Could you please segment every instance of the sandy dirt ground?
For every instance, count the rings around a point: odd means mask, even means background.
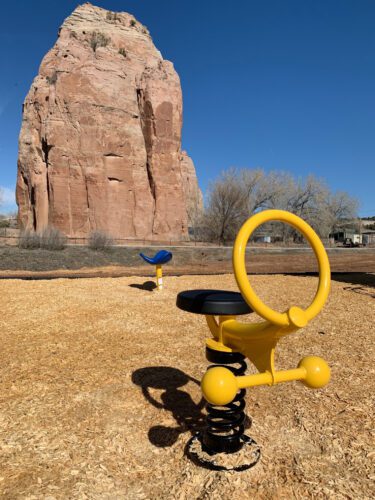
[[[86,248],[71,247],[61,251],[29,250],[0,248],[0,278],[19,277],[27,278],[86,277],[154,276],[154,267],[146,264],[140,259],[138,252],[143,249],[115,248],[108,251],[92,251]],[[220,274],[232,272],[232,249],[228,247],[214,248],[196,248],[174,248],[172,261],[163,266],[163,273],[167,275],[202,274]],[[283,273],[308,273],[316,272],[318,267],[315,256],[311,251],[276,248],[270,249],[252,248],[246,259],[248,272],[254,274]],[[363,272],[375,273],[375,249],[371,248],[359,249],[329,249],[328,254],[332,272],[338,273],[355,272]],[[145,253],[151,255],[155,253],[155,249],[145,249]]]
[[[99,265],[93,258],[90,265],[84,265],[77,269],[78,258],[75,262],[75,268],[71,268],[68,264],[64,265],[57,259],[54,268],[43,270],[29,270],[30,264],[24,267],[20,264],[18,269],[13,267],[5,270],[3,263],[0,272],[0,278],[19,277],[30,278],[81,277],[108,277],[131,276],[154,276],[154,266],[145,265],[141,263],[138,254],[131,264],[124,265],[120,263],[103,263]],[[257,274],[280,273],[311,273],[319,271],[315,257],[312,253],[290,254],[281,252],[280,254],[267,254],[261,253],[247,256],[246,263],[248,272]],[[181,255],[175,256],[171,262],[163,266],[163,274],[168,275],[232,273],[231,251],[227,251],[225,255],[219,256],[215,255],[209,259],[206,253],[191,256],[186,252]],[[340,273],[357,272],[366,272],[375,273],[375,252],[351,249],[344,251],[329,254],[330,265],[332,272]],[[38,263],[48,267],[49,255],[42,255]],[[31,257],[35,256],[31,250],[21,257],[25,262]],[[58,256],[58,252],[51,252],[54,259]]]
[[[199,382],[207,366],[203,345],[208,334],[203,317],[178,310],[175,305],[176,295],[181,290],[196,288],[237,289],[232,275],[166,277],[164,291],[151,291],[144,278],[136,277],[41,281],[6,280],[0,282],[2,310],[0,320],[1,363],[0,368],[0,497],[6,499],[232,499],[289,499],[293,498],[374,499],[375,472],[374,467],[374,288],[351,286],[344,282],[333,282],[329,300],[323,312],[304,330],[283,339],[277,348],[276,363],[279,369],[295,368],[304,355],[324,356],[332,370],[331,383],[323,389],[313,392],[297,382],[247,390],[247,414],[253,418],[252,427],[246,431],[261,446],[262,458],[254,468],[244,472],[217,472],[198,467],[186,456],[185,447],[194,430],[202,426],[204,415]],[[267,304],[281,311],[291,305],[307,306],[315,293],[317,278],[311,277],[257,275],[251,278],[258,293]]]

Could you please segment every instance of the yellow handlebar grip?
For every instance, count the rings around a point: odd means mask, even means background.
[[[241,228],[236,238],[233,250],[233,266],[236,280],[241,293],[248,304],[254,311],[266,320],[276,325],[283,326],[287,326],[292,325],[300,328],[304,326],[320,312],[328,296],[330,287],[330,267],[328,257],[324,247],[320,239],[313,229],[303,220],[299,217],[289,212],[281,210],[266,210],[254,215],[245,222]],[[264,223],[271,221],[279,221],[289,224],[301,232],[310,244],[318,261],[319,271],[319,282],[317,291],[311,305],[305,310],[299,308],[294,306],[287,311],[282,313],[275,311],[263,303],[258,297],[249,282],[246,269],[245,258],[246,245],[251,235],[257,227]]]

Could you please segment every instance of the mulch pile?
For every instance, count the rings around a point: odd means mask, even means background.
[[[9,280],[0,282],[2,305],[0,324],[1,363],[0,368],[0,497],[7,499],[117,499],[193,499],[296,498],[369,499],[374,497],[374,328],[374,288],[361,287],[361,294],[346,283],[333,282],[329,301],[321,314],[303,331],[282,339],[276,353],[276,364],[279,369],[295,368],[304,355],[324,356],[332,369],[332,380],[326,388],[313,392],[297,382],[253,389],[246,392],[247,412],[254,422],[247,432],[261,446],[261,460],[254,468],[243,472],[217,472],[198,467],[186,455],[186,445],[192,434],[204,424],[204,409],[199,382],[207,366],[203,346],[208,332],[203,317],[180,311],[175,306],[176,295],[180,290],[196,288],[219,288],[236,290],[233,275],[165,277],[165,290],[158,292],[141,277],[40,281]],[[307,306],[316,291],[316,277],[278,276],[252,276],[252,282],[262,299],[270,306],[282,310],[292,305]]]

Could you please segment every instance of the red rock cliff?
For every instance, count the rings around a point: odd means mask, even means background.
[[[23,118],[19,141],[18,174],[16,198],[19,208],[19,219],[23,227],[40,230],[50,224],[70,236],[87,236],[92,230],[102,230],[117,238],[165,239],[183,240],[187,238],[188,211],[192,198],[201,200],[194,169],[190,159],[181,153],[182,97],[179,78],[171,62],[164,60],[154,45],[146,28],[127,13],[114,13],[85,3],[76,9],[62,24],[56,44],[45,56],[23,105]]]

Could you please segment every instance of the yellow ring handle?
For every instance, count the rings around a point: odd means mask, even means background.
[[[258,213],[249,218],[242,226],[236,238],[233,250],[233,265],[235,277],[239,288],[245,300],[248,304],[255,312],[266,320],[276,325],[285,326],[293,325],[299,328],[304,326],[320,312],[329,294],[330,282],[330,267],[328,257],[324,247],[320,239],[313,229],[303,220],[299,217],[289,212],[281,210],[267,210]],[[305,311],[297,307],[292,307],[286,312],[281,313],[274,310],[267,306],[260,300],[251,286],[247,276],[245,257],[246,245],[251,235],[257,227],[266,222],[275,220],[280,221],[291,225],[302,233],[310,244],[318,261],[319,271],[319,282],[317,291],[311,304]]]

